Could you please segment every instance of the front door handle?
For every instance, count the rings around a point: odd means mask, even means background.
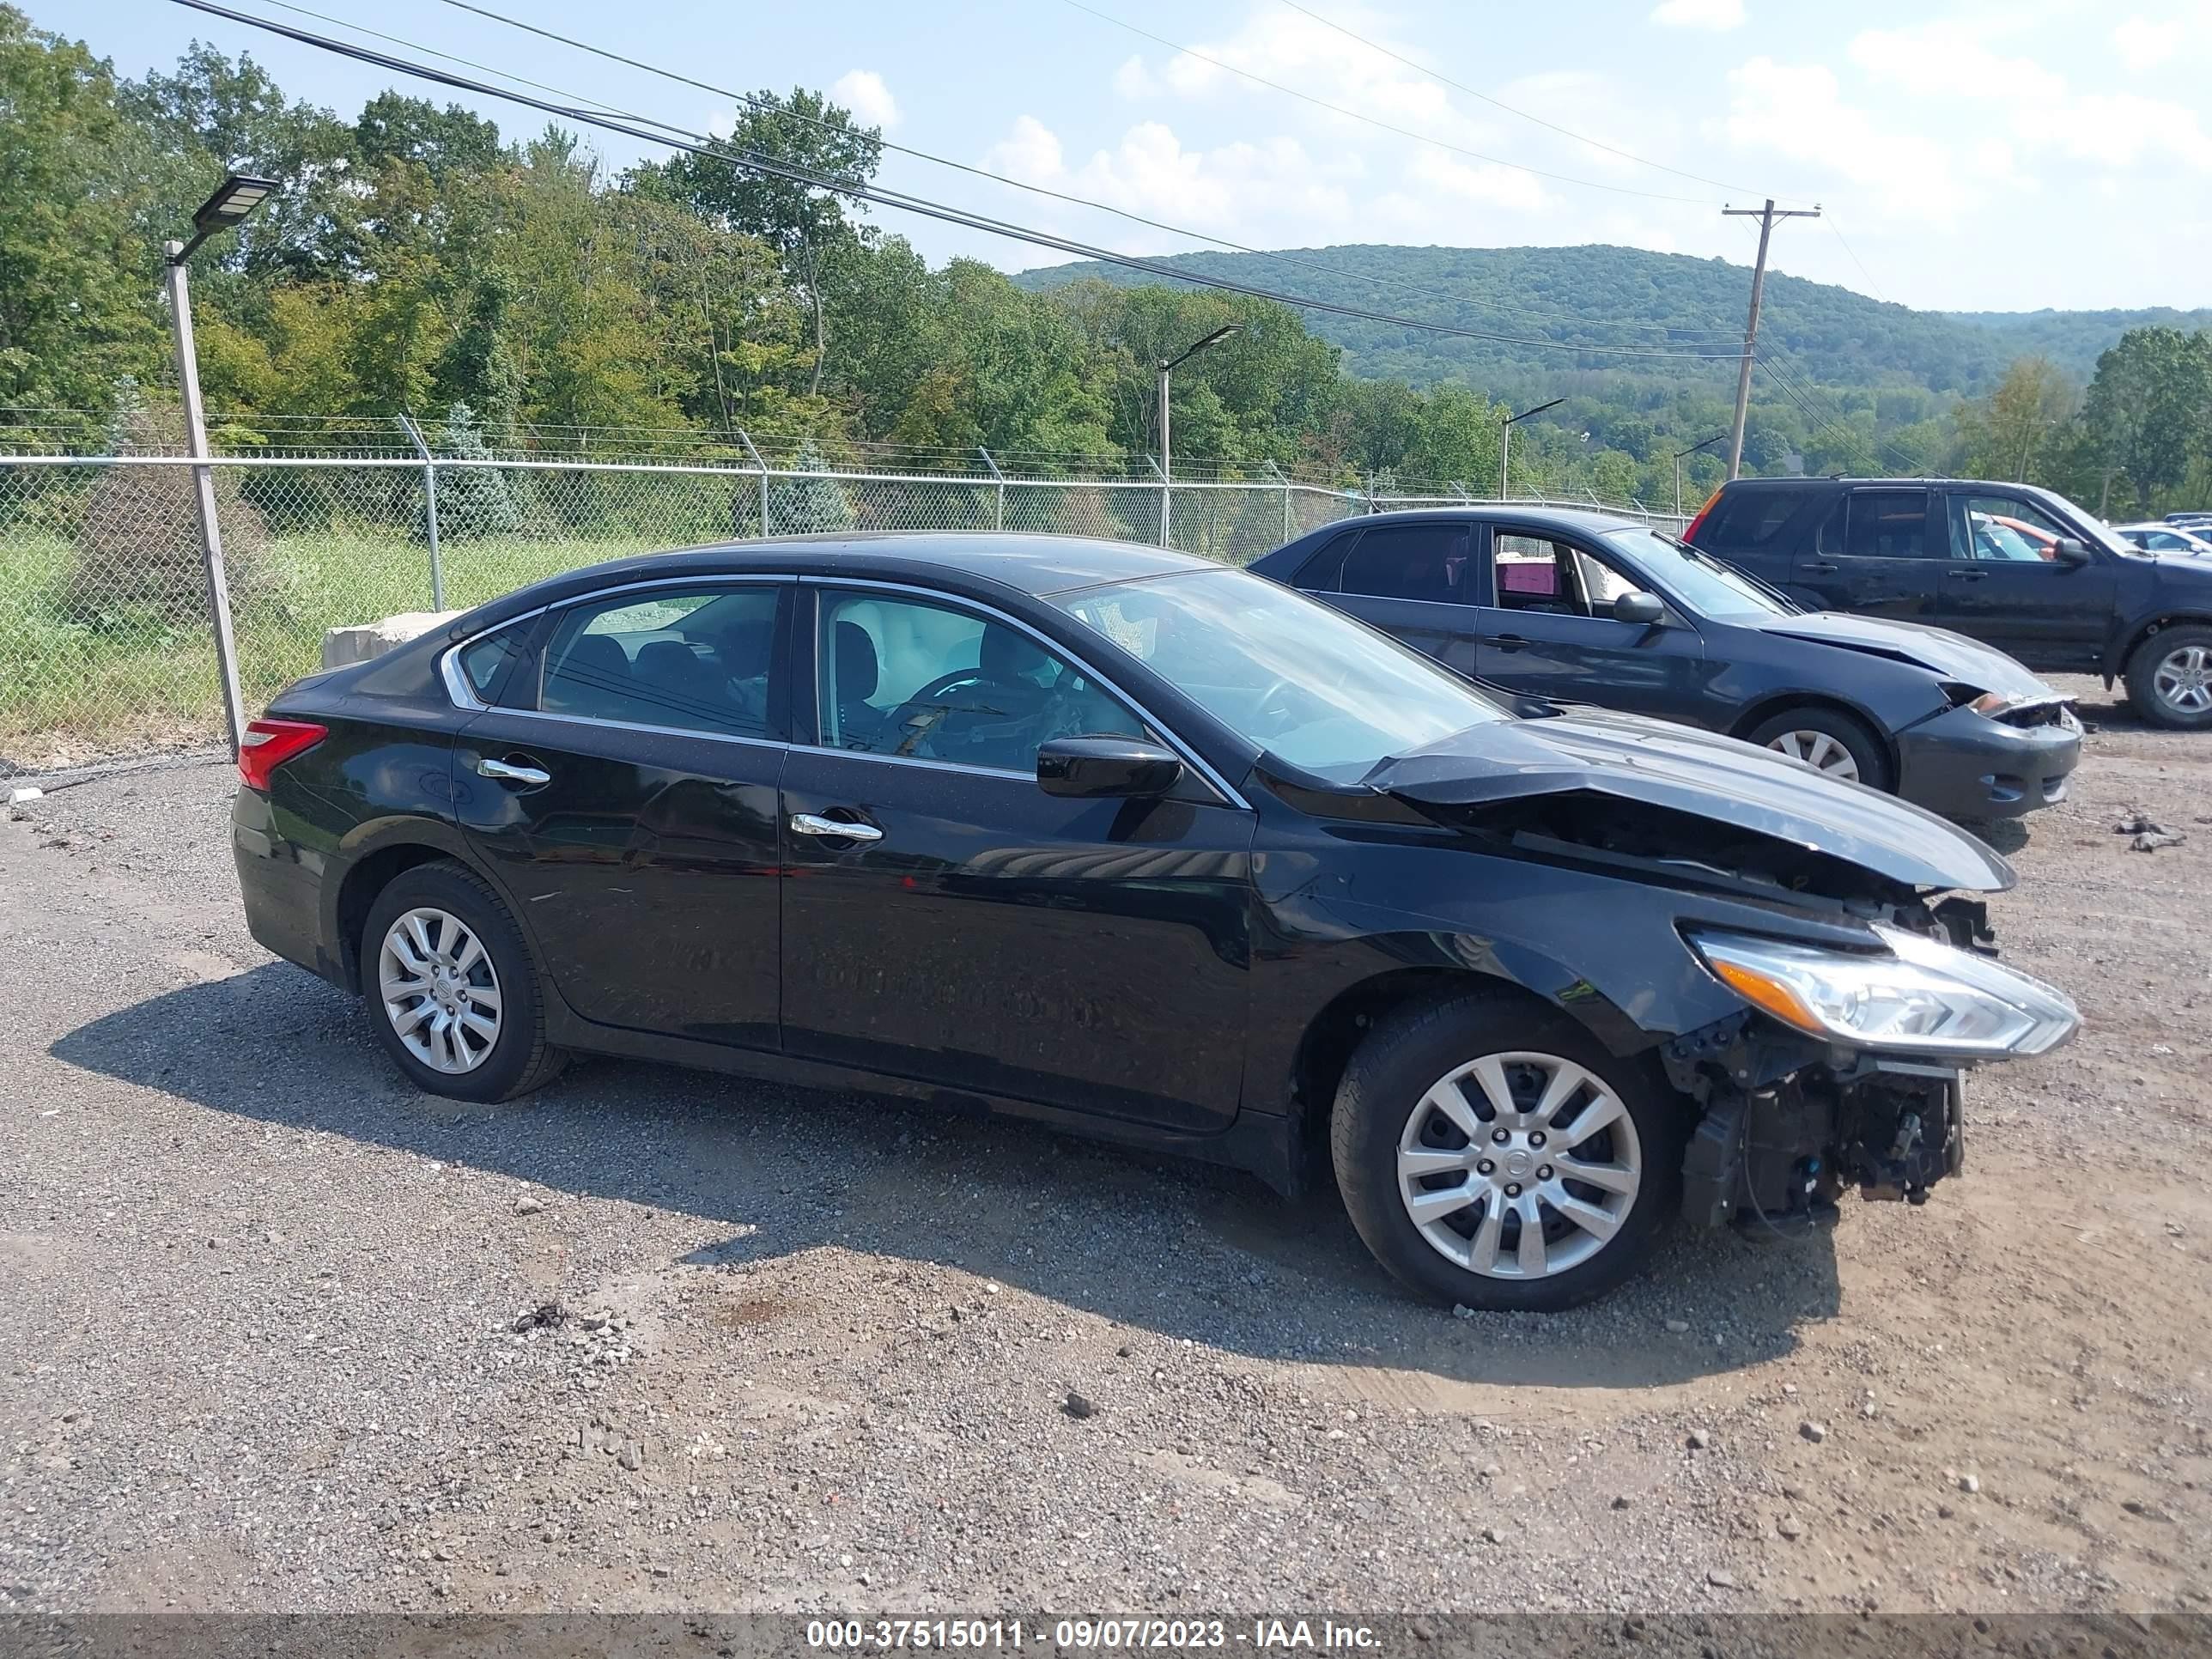
[[[1964,570],[1945,572],[1946,580],[1961,581],[1979,581],[1986,579],[1988,572],[1977,570]]]
[[[1504,652],[1516,652],[1528,646],[1532,642],[1526,637],[1512,633],[1492,637],[1485,642]]]
[[[794,813],[790,819],[790,828],[794,833],[814,837],[841,838],[865,843],[872,843],[883,840],[884,833],[879,828],[866,823],[844,821],[810,813]]]
[[[1836,574],[1838,568],[1833,562],[1824,561],[1809,561],[1802,564],[1799,568],[1802,574],[1814,575],[1826,575]]]
[[[484,758],[478,761],[477,770],[481,776],[540,787],[551,781],[551,774],[535,766],[518,765],[490,758]]]

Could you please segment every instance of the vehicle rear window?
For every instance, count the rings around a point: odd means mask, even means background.
[[[1844,556],[1857,558],[1917,558],[1931,556],[1927,540],[1928,492],[1923,489],[1906,490],[1863,490],[1853,492],[1849,500]]]
[[[1774,540],[1808,499],[1804,491],[1774,489],[1738,490],[1724,493],[1698,534],[1699,544],[1717,549],[1747,550],[1761,548]]]
[[[1383,526],[1367,530],[1345,561],[1340,589],[1343,593],[1441,603],[1469,604],[1469,532],[1466,525],[1442,524]]]

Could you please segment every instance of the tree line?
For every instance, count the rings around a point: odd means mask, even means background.
[[[0,3],[0,441],[38,445],[54,410],[106,422],[132,385],[159,385],[169,369],[159,279],[162,246],[228,171],[261,174],[281,187],[246,226],[211,241],[192,261],[203,385],[233,447],[276,441],[284,416],[440,416],[458,404],[496,447],[544,432],[652,431],[722,453],[740,428],[759,443],[879,444],[1143,471],[1158,446],[1153,363],[1231,319],[1243,330],[1176,374],[1175,448],[1249,477],[1281,471],[1354,488],[1439,480],[1492,490],[1511,378],[1425,386],[1358,375],[1287,307],[1213,291],[1087,278],[1036,287],[969,258],[935,265],[839,197],[697,155],[610,172],[575,135],[554,126],[518,141],[465,108],[384,91],[351,118],[287,96],[256,62],[195,44],[169,71],[120,78],[106,61]],[[2129,331],[2081,389],[2039,359],[2017,362],[1989,397],[1965,403],[1904,386],[1761,387],[1746,435],[1751,471],[1939,471],[2037,478],[2133,512],[2212,499],[2212,337],[2155,327]],[[1637,377],[1565,353],[1544,389],[1566,402],[1514,433],[1515,485],[1671,504],[1676,452],[1727,428],[1733,384],[1723,363],[1701,381]],[[882,137],[817,93],[800,88],[747,100],[720,151],[760,153],[853,182],[874,176]],[[1724,465],[1710,449],[1683,462],[1684,490],[1702,500]]]

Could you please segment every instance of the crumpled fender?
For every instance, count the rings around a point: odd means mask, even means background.
[[[1987,891],[2008,890],[2018,879],[2008,862],[1978,839],[1932,813],[1869,788],[1824,777],[1810,767],[1736,739],[1645,718],[1577,708],[1572,714],[1540,720],[1502,721],[1471,728],[1440,744],[1386,763],[1364,780],[1368,786],[1416,807],[1470,805],[1582,791],[1702,817],[1736,830],[1750,830],[1856,865],[1911,887]]]

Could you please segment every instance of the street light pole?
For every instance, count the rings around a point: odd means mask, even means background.
[[[1675,517],[1680,517],[1682,511],[1681,476],[1681,464],[1684,459],[1726,440],[1729,434],[1723,432],[1674,454],[1674,499]]]
[[[212,234],[241,222],[276,185],[271,181],[231,174],[194,214],[195,235],[187,243],[172,240],[164,244],[167,295],[171,310],[178,369],[203,546],[204,566],[214,643],[231,755],[239,755],[246,726],[218,514],[197,362],[186,264],[191,253]]]
[[[1170,507],[1172,486],[1172,466],[1170,434],[1170,398],[1172,370],[1200,351],[1243,330],[1244,323],[1233,320],[1204,337],[1172,359],[1160,359],[1158,365],[1157,392],[1162,483],[1159,544],[1164,549],[1170,544]]]
[[[1509,457],[1510,428],[1513,425],[1558,405],[1566,400],[1562,397],[1511,416],[1501,422],[1500,467],[1500,501],[1508,499],[1510,493]]]

